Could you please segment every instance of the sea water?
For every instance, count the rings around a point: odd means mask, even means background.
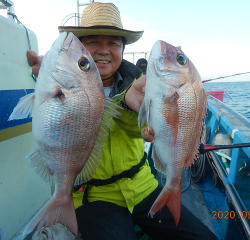
[[[250,121],[250,81],[246,81],[244,82],[211,82],[203,83],[206,92],[209,91],[213,91],[224,90],[225,92],[224,97],[224,101],[223,102],[231,108],[242,115]]]

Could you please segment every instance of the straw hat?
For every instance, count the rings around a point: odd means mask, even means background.
[[[117,7],[112,3],[105,3],[95,2],[90,4],[84,9],[81,20],[80,27],[70,26],[59,26],[58,29],[60,33],[66,31],[67,33],[71,32],[78,37],[92,35],[101,35],[122,36],[126,38],[126,44],[130,44],[135,42],[140,39],[144,31],[132,31],[123,29],[121,21],[120,13]]]

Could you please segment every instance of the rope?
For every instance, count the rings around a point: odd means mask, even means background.
[[[210,158],[208,157],[207,157],[208,161],[209,164],[212,169],[213,173],[213,179],[214,185],[213,187],[209,189],[205,189],[198,186],[197,183],[204,179],[205,173],[207,169],[205,171],[205,155],[207,156],[207,154],[202,154],[204,155],[200,168],[198,168],[197,172],[198,172],[196,176],[200,175],[196,179],[193,174],[194,169],[191,174],[191,181],[194,186],[199,189],[207,192],[213,190],[216,186],[218,182],[217,179],[218,179],[218,175],[212,163]],[[202,172],[201,173],[201,174],[198,173]],[[201,153],[200,155],[202,155]]]
[[[24,26],[26,25],[22,24],[15,14],[8,12],[8,16],[9,15],[13,16],[16,20],[18,24],[21,24],[25,29],[28,42],[29,51],[30,49],[31,51],[30,37],[29,39],[28,29]],[[36,76],[32,73],[31,72],[31,76],[36,83]]]
[[[208,153],[204,154],[199,154],[199,156],[195,162],[191,167],[191,181],[194,186],[199,189],[207,192],[212,190],[216,187],[219,182],[218,183],[218,178],[220,178],[220,177],[217,172],[217,170],[212,161],[211,158]],[[208,189],[205,189],[198,186],[198,183],[204,179],[205,175],[206,172],[209,166],[210,165],[211,168],[213,172],[213,180],[214,184],[212,188]],[[210,129],[204,125],[203,124],[203,128],[201,138],[201,143],[206,143],[208,138]],[[207,167],[205,165],[206,161],[204,160],[207,158],[209,164]]]

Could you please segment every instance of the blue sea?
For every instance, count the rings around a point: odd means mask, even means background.
[[[245,117],[250,121],[250,81],[246,81],[244,82],[211,82],[203,83],[203,85],[206,91],[212,91],[223,90],[225,91],[224,98],[224,103]]]

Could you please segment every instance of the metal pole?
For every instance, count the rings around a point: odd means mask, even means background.
[[[235,209],[242,224],[246,234],[248,237],[249,240],[250,238],[250,223],[248,218],[243,219],[243,214],[244,210],[247,214],[248,212],[248,211],[245,206],[237,192],[235,188],[230,182],[227,177],[227,175],[218,160],[214,153],[212,151],[208,154],[210,154],[212,158],[220,176],[222,180],[229,197]]]
[[[78,18],[79,14],[79,0],[77,0],[77,19],[78,17],[77,21],[78,25],[76,26],[79,26],[80,25],[79,20],[79,16]]]
[[[9,13],[15,14],[15,10],[14,3],[11,1],[10,0],[6,1],[10,4],[11,4],[11,5],[8,10]],[[13,16],[9,14],[8,13],[8,18],[14,21],[14,16]]]
[[[201,143],[199,149],[200,153],[203,154],[206,152],[214,150],[225,149],[237,148],[241,148],[250,147],[250,143],[245,143],[235,144],[219,145],[215,145],[205,144]]]

